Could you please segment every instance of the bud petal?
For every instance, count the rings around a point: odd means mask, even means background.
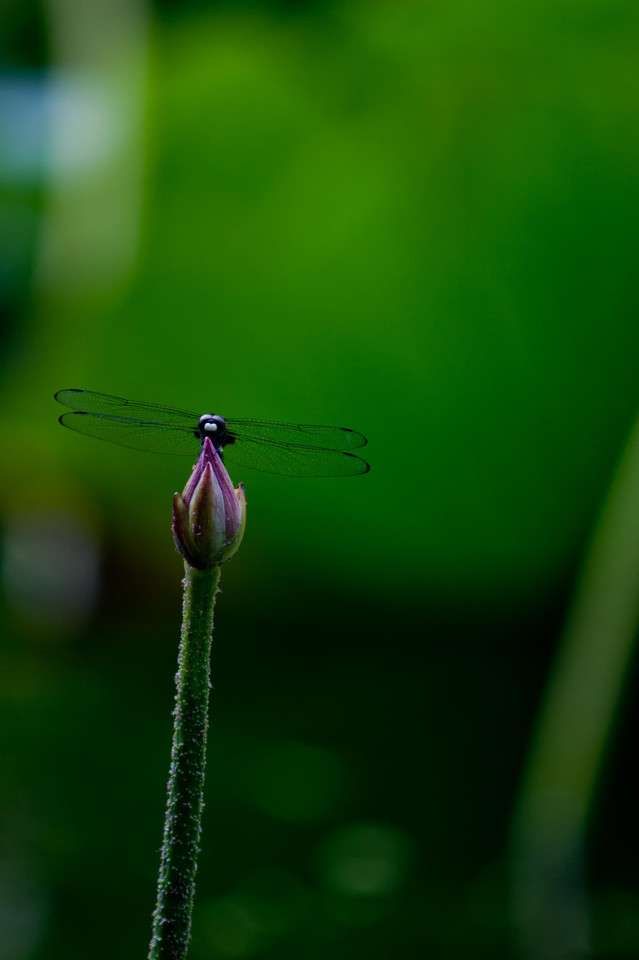
[[[200,455],[181,497],[175,493],[173,505],[173,532],[176,546],[191,566],[200,569],[205,569],[222,563],[236,552],[243,537],[246,514],[246,502],[242,483],[235,490],[222,461],[208,436],[204,441]]]

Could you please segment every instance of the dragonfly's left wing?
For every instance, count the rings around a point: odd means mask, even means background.
[[[101,414],[143,421],[197,428],[199,415],[176,408],[149,403],[140,402],[80,389],[65,389],[57,392],[54,399],[73,410],[86,414]]]
[[[200,443],[198,435],[188,428],[161,422],[153,422],[103,414],[78,411],[64,414],[59,418],[59,422],[71,429],[82,434],[146,452],[179,455],[191,455],[195,461],[197,457]]]

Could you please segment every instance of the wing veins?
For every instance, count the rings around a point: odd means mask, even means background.
[[[158,404],[135,401],[94,392],[74,389],[59,390],[55,395],[55,399],[75,412],[94,416],[117,417],[124,419],[135,419],[148,412],[150,419],[144,421],[149,423],[164,422],[172,423],[182,422],[186,425],[190,424],[197,425],[199,415],[190,411]],[[161,421],[156,419],[158,415],[164,415],[170,419]],[[128,416],[124,411],[129,411]]]
[[[276,473],[286,476],[312,477],[331,476],[346,476],[366,473],[370,469],[366,461],[354,454],[343,451],[312,447],[299,444],[289,444],[271,440],[244,438],[238,446],[231,444],[224,447],[224,458],[240,466]],[[272,459],[270,453],[279,454],[280,459]]]
[[[339,451],[343,452],[365,446],[367,441],[363,435],[349,428],[311,424],[296,424],[265,420],[228,419],[227,424],[230,435],[237,436],[239,440],[245,441],[277,443],[313,449]]]

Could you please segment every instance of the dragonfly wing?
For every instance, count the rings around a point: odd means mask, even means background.
[[[348,428],[316,425],[301,425],[262,420],[251,420],[233,419],[226,421],[229,432],[243,440],[260,440],[273,441],[278,443],[320,448],[324,450],[346,451],[366,446],[367,440],[363,435]]]
[[[331,477],[356,475],[368,472],[369,466],[364,460],[350,453],[271,441],[242,438],[241,441],[227,445],[224,449],[224,458],[233,464],[292,477]]]
[[[56,400],[71,409],[86,414],[102,414],[147,421],[153,421],[165,424],[175,424],[196,429],[199,418],[198,414],[175,408],[149,403],[139,402],[79,389],[66,389],[58,391],[55,395]]]
[[[103,414],[77,411],[63,414],[58,421],[70,429],[85,435],[147,452],[182,455],[191,455],[195,460],[199,450],[199,438],[191,428],[180,427],[169,423],[151,422]]]
[[[301,425],[262,420],[227,420],[228,438],[224,451],[230,461],[239,465],[290,476],[308,477],[357,475],[368,471],[369,464],[349,451],[364,446],[367,441],[363,435],[347,428],[315,425]],[[88,436],[149,452],[196,456],[199,443],[198,415],[181,409],[140,402],[80,389],[66,389],[56,393],[55,398],[73,411],[60,417],[60,422],[69,428]]]

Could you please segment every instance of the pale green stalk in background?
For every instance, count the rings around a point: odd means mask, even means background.
[[[591,956],[589,915],[584,866],[587,825],[633,652],[639,616],[639,419],[631,434],[607,496],[589,548],[540,711],[514,816],[511,849],[511,874],[516,953],[525,960],[556,960]]]

